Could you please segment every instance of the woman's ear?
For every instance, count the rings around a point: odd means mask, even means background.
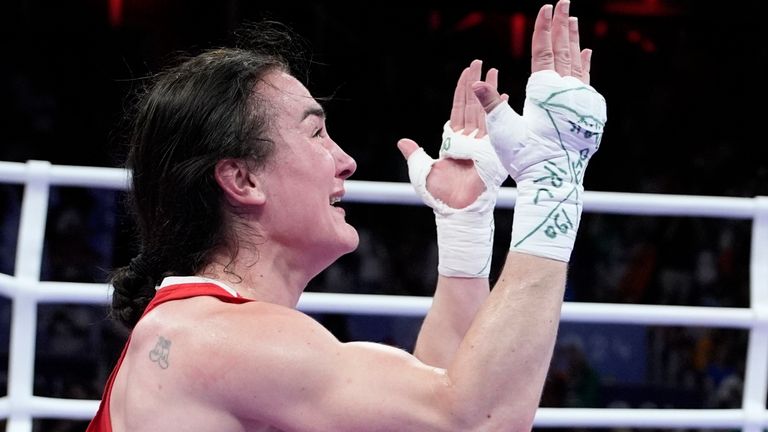
[[[217,162],[214,171],[214,175],[217,182],[224,192],[224,196],[231,205],[238,206],[263,205],[266,200],[266,195],[260,178],[250,170],[247,162],[240,159],[224,159]]]

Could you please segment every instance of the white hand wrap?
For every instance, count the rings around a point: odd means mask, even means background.
[[[507,103],[500,104],[486,117],[489,135],[499,157],[516,183],[518,190],[510,249],[566,262],[569,261],[581,217],[584,173],[589,160],[598,149],[606,120],[606,107],[604,98],[592,87],[573,77],[562,77],[553,70],[534,72],[528,81],[523,116],[518,115]]]
[[[463,135],[460,131],[454,132],[447,122],[444,127],[440,158],[467,159],[474,161],[474,166],[485,186],[483,193],[470,205],[461,209],[453,208],[431,195],[426,187],[428,174],[436,160],[427,155],[421,147],[408,158],[409,177],[414,188],[423,201],[434,210],[436,220],[439,258],[438,271],[441,275],[454,277],[487,278],[490,271],[494,229],[493,211],[500,186],[507,177],[507,173],[491,145],[487,136],[480,139],[474,138],[478,131],[474,131],[469,135]]]

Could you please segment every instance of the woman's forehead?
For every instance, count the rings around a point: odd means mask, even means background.
[[[301,82],[291,75],[282,71],[275,71],[265,76],[258,90],[262,92],[267,98],[272,100],[277,106],[286,108],[291,111],[311,105],[316,105],[317,103],[307,88]]]

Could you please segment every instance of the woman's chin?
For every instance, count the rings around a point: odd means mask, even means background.
[[[345,254],[355,251],[359,245],[360,240],[359,239],[359,235],[356,229],[350,225],[350,234],[348,239],[345,239],[345,245],[347,246],[347,250],[342,253]]]

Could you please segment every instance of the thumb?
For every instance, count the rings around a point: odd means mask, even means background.
[[[487,83],[482,81],[474,82],[471,87],[473,91],[486,113],[490,113],[493,109],[503,101],[497,90]]]
[[[405,138],[398,140],[397,146],[403,156],[407,161],[411,154],[419,148],[418,144],[412,140]]]

